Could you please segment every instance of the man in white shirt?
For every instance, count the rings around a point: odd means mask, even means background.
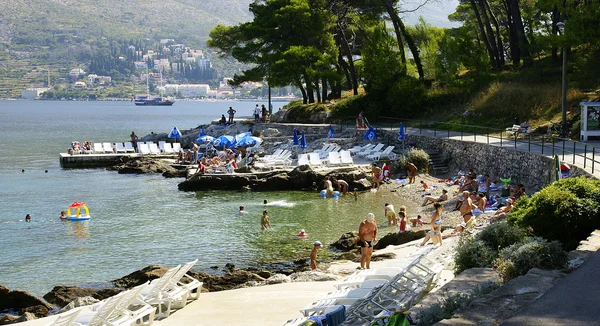
[[[257,103],[256,106],[254,110],[254,114],[255,122],[259,122],[260,120],[261,109]]]

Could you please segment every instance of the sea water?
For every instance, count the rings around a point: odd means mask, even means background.
[[[72,141],[114,142],[127,141],[132,130],[141,137],[150,133],[168,133],[175,125],[181,130],[191,129],[220,117],[232,105],[237,111],[237,116],[251,116],[255,102],[177,102],[173,107],[137,107],[129,102],[100,102],[0,101],[0,246],[2,253],[0,264],[0,284],[12,289],[22,289],[40,297],[57,285],[97,285],[120,277],[151,264],[174,266],[199,258],[195,269],[204,270],[229,263],[244,267],[308,257],[315,239],[327,244],[338,239],[342,233],[356,230],[367,212],[383,212],[377,193],[362,193],[357,202],[350,196],[334,199],[321,199],[318,193],[304,192],[202,191],[198,192],[178,192],[177,185],[182,179],[166,179],[159,175],[123,175],[103,169],[61,169],[58,152],[65,152]],[[59,221],[60,211],[75,201],[84,201],[90,209],[91,220],[84,222]],[[268,210],[273,231],[260,230],[260,217],[264,209]],[[304,228],[310,237],[300,239],[294,235]],[[248,214],[237,216],[239,205],[244,205]],[[319,255],[320,259],[327,259],[332,254],[325,249]],[[25,214],[32,214],[32,222],[24,222]],[[271,203],[267,206],[263,205],[264,198]]]

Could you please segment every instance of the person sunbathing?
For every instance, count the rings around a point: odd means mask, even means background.
[[[424,198],[425,200],[422,206],[426,206],[429,202],[433,203],[438,202],[442,202],[448,199],[447,190],[445,189],[442,190],[442,195],[435,197],[437,196],[425,196]]]
[[[510,211],[515,205],[513,202],[513,200],[509,198],[510,199],[507,199],[504,206],[497,210],[495,214],[491,216],[488,220],[491,223],[501,220],[505,219]]]

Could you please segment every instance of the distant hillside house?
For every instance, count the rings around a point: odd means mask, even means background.
[[[100,85],[108,85],[112,82],[112,78],[109,76],[98,76],[94,74],[91,74],[87,76],[88,84],[91,85],[95,85],[93,84]]]
[[[173,39],[161,39],[160,42],[162,44],[166,44],[170,42],[175,42],[175,40]]]
[[[169,71],[170,69],[170,64],[168,59],[164,58],[165,59],[154,60],[154,69],[156,69],[160,71]]]
[[[43,93],[48,90],[50,89],[48,88],[27,88],[29,89],[22,90],[21,93],[21,98],[24,99],[33,99],[37,98]]]
[[[85,71],[83,69],[79,68],[75,68],[70,70],[69,75],[71,78],[76,79],[80,77],[78,76],[85,75]]]
[[[135,61],[134,64],[136,69],[141,69],[145,70],[149,68],[148,67],[147,62],[143,61]]]
[[[210,90],[210,86],[207,84],[166,84],[165,89],[166,93],[172,94],[176,94],[184,98],[191,98],[206,97]]]
[[[204,55],[202,50],[200,50],[190,49],[189,53],[192,57],[199,58],[204,58]]]
[[[87,87],[86,83],[81,81],[79,81],[74,83],[74,88],[79,89],[86,89]]]
[[[197,59],[198,66],[200,69],[201,70],[208,70],[212,68],[212,64],[210,60],[208,59],[199,59],[198,61]]]
[[[186,49],[184,45],[182,44],[174,44],[169,46],[170,50],[175,54],[179,54],[185,52]]]

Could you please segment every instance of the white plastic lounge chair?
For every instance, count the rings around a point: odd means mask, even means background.
[[[102,143],[93,143],[93,150],[95,154],[97,154],[104,153],[104,149]]]
[[[369,150],[373,149],[375,146],[375,144],[367,144],[355,150],[350,152],[353,153],[351,154],[358,155],[363,152]]]
[[[260,160],[267,161],[270,159],[279,157],[284,151],[284,149],[277,149],[273,154],[267,155],[264,156],[260,158]]]
[[[150,153],[153,154],[157,155],[161,153],[159,148],[158,147],[156,143],[150,143],[149,146]]]
[[[150,145],[141,143],[142,144],[138,144],[138,149],[139,153],[143,155],[147,155],[151,154],[149,147],[149,146]]]
[[[347,298],[355,298],[359,299],[361,298],[365,298],[370,295],[374,288],[344,288],[346,289],[341,289],[333,291],[328,293],[320,299],[326,299]]]
[[[173,148],[171,144],[172,143],[165,143],[163,147],[163,152],[166,154],[174,154],[176,153]]]
[[[114,151],[111,143],[109,142],[103,142],[102,145],[105,153],[114,153]]]
[[[132,142],[126,142],[125,141],[124,146],[126,150],[126,152],[135,152],[135,148],[133,146]]]
[[[334,165],[340,165],[342,164],[341,157],[339,152],[330,152],[328,155],[328,164],[333,166]]]
[[[341,164],[344,165],[354,165],[353,159],[350,152],[342,150],[340,153]]]
[[[369,146],[373,144],[366,144],[362,146],[357,145],[347,150],[352,153],[356,153],[361,151],[365,149],[366,146]]]
[[[298,164],[298,166],[302,165],[306,165],[310,164],[309,159],[309,158],[308,154],[304,153],[300,154],[299,153],[298,160],[297,166]]]
[[[197,263],[198,259],[197,259],[182,266],[178,272],[173,276],[172,280],[174,280],[177,286],[181,287],[188,291],[188,299],[195,300],[199,297],[203,283],[194,278],[186,273]]]
[[[158,145],[158,149],[159,148],[161,152],[164,152],[164,150],[166,142],[164,141],[159,141]]]
[[[122,313],[129,315],[134,320],[136,325],[151,325],[154,319],[155,308],[143,301],[140,292],[150,283],[146,281],[146,283],[135,287],[119,294],[124,297],[119,302],[116,308],[118,310]],[[93,311],[99,311],[107,301],[102,301],[89,307]]]
[[[59,316],[54,322],[46,325],[47,326],[71,326],[77,317],[81,310],[82,309],[73,309],[61,315],[59,315]]]
[[[173,143],[172,146],[175,153],[179,153],[179,152],[182,148],[181,149],[181,144],[179,143]]]
[[[306,317],[298,317],[300,318],[291,319],[285,322],[282,326],[298,326],[308,320],[308,318]]]
[[[165,318],[169,316],[173,307],[184,307],[187,300],[188,291],[184,288],[173,286],[174,282],[172,279],[175,273],[179,270],[181,266],[176,267],[168,270],[161,278],[154,280],[149,285],[142,289],[141,294],[145,302],[153,306],[157,307],[157,311],[156,318]]]
[[[266,161],[265,163],[270,166],[275,165],[282,165],[287,166],[291,165],[292,159],[291,161],[292,152],[288,150],[284,150],[284,152],[279,156],[275,158],[272,158]]]
[[[373,153],[380,152],[384,145],[383,143],[380,143],[375,146],[375,147],[371,149],[367,149],[358,153],[359,156],[361,157],[365,157],[365,158],[369,155]]]
[[[328,158],[328,154],[332,152],[340,152],[338,151],[342,148],[339,146],[335,145],[332,147],[330,147],[328,151],[319,154],[320,159],[325,160],[329,159]]]
[[[331,147],[335,145],[333,144],[325,143],[322,148],[318,150],[312,151],[319,154],[320,154],[328,152],[329,148],[333,148]]]
[[[350,306],[359,299],[355,298],[336,298],[330,299],[319,300],[312,303],[299,311],[306,317],[308,317],[313,314],[318,315],[322,315],[329,311],[330,311],[336,308],[340,305]]]
[[[96,311],[89,309],[82,311],[75,319],[74,323],[77,324],[89,326],[120,325],[131,325],[135,320],[125,311],[118,308],[120,303],[125,299],[124,292],[122,292],[114,296],[107,298]]]
[[[127,151],[123,143],[122,142],[119,142],[115,143],[115,149],[117,153],[125,153]]]
[[[381,159],[381,157],[387,157],[394,160],[396,155],[392,153],[392,152],[395,147],[396,146],[388,146],[387,148],[382,151],[375,152],[367,156],[367,158],[373,161],[377,161]]]
[[[311,166],[313,166],[318,167],[322,165],[322,163],[321,161],[318,153],[309,153],[309,161]]]

